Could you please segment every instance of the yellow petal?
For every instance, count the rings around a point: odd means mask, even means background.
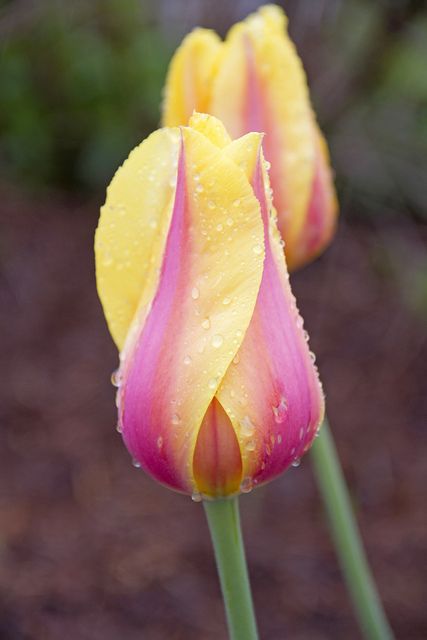
[[[96,274],[98,291],[110,331],[118,349],[122,350],[131,323],[138,308],[142,305],[148,307],[154,295],[173,202],[180,137],[178,129],[163,129],[155,132],[130,153],[129,157],[116,173],[107,191],[106,202],[102,208],[95,239]]]
[[[205,113],[194,112],[190,118],[189,123],[189,127],[201,133],[211,141],[216,146],[220,148],[225,147],[231,143],[231,139],[226,130],[222,122],[218,119]]]
[[[210,98],[211,80],[213,71],[221,44],[220,38],[212,31],[198,28],[187,36],[175,53],[170,65],[166,81],[163,106],[163,124],[167,126],[186,125],[194,109],[200,112],[208,112],[208,106]]]

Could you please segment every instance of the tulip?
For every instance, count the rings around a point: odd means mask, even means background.
[[[279,229],[286,243],[285,251],[289,268],[294,269],[310,261],[325,249],[334,235],[337,213],[337,206],[327,148],[311,107],[305,74],[294,46],[286,32],[286,16],[277,5],[266,5],[244,21],[233,26],[223,43],[211,30],[197,29],[186,37],[172,59],[165,87],[163,110],[163,122],[167,127],[185,124],[194,109],[203,109],[221,119],[232,137],[236,138],[251,131],[265,132],[264,149],[266,158],[271,164],[270,178],[274,194],[274,205],[277,211]]]
[[[119,429],[135,463],[163,484],[198,499],[223,497],[249,491],[253,486],[270,480],[298,461],[313,441],[323,416],[324,400],[318,375],[291,289],[271,199],[267,166],[261,149],[262,135],[254,132],[232,141],[221,122],[212,116],[194,113],[186,127],[158,129],[133,151],[110,183],[95,239],[97,285],[109,328],[120,352],[120,367],[115,377],[118,390]]]

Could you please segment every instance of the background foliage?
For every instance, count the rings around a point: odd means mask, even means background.
[[[103,188],[130,148],[158,125],[161,90],[169,58],[185,32],[197,23],[215,28],[224,34],[230,24],[258,6],[259,2],[216,2],[214,13],[210,2],[143,2],[136,0],[95,0],[69,3],[64,0],[44,0],[37,3],[3,2],[1,21],[0,110],[0,164],[2,171],[24,186],[56,186],[93,191]],[[427,170],[427,8],[424,2],[410,0],[371,2],[365,0],[304,1],[283,3],[290,17],[291,30],[307,69],[320,120],[330,142],[339,186],[354,206],[350,207],[354,216],[405,213],[417,218],[427,216],[424,180]]]

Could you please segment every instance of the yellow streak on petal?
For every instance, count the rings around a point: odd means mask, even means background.
[[[213,31],[197,28],[185,38],[173,56],[167,76],[164,96],[162,121],[165,126],[174,126],[186,124],[193,111],[207,112],[210,99],[211,78],[221,45],[221,40]]]
[[[176,167],[180,140],[179,129],[163,130],[155,132],[131,152],[130,156],[118,170],[108,188],[106,202],[102,208],[95,239],[96,277],[98,291],[110,331],[119,351],[123,348],[128,331],[137,309],[145,306],[147,310],[156,290],[163,249],[169,224],[175,187]]]

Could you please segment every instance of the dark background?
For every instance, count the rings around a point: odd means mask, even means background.
[[[197,24],[212,27],[224,35],[228,27],[261,4],[256,1],[134,0],[30,2],[0,2],[0,287],[1,383],[0,518],[0,639],[11,640],[164,640],[213,640],[227,636],[209,537],[201,506],[162,488],[133,467],[115,429],[114,391],[108,379],[118,360],[96,296],[92,247],[99,207],[114,170],[141,139],[158,125],[161,89],[169,57],[185,33]],[[341,207],[340,229],[331,248],[317,262],[291,277],[318,361],[327,396],[327,408],[375,577],[398,639],[421,640],[427,637],[425,559],[427,550],[426,499],[426,454],[427,184],[427,8],[425,2],[341,0],[295,0],[284,3],[290,19],[290,30],[306,67],[319,120],[330,143]],[[241,500],[245,536],[261,635],[267,640],[355,640],[360,638],[335,557],[307,455],[301,466]]]

